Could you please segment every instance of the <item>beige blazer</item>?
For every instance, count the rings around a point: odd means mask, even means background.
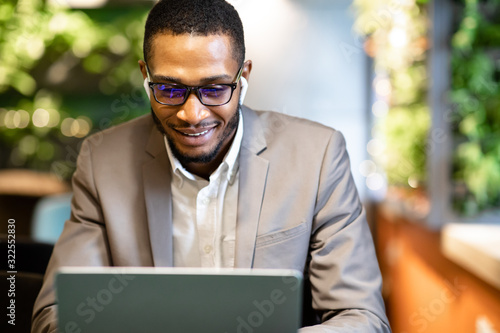
[[[381,278],[371,236],[351,174],[343,136],[335,130],[307,120],[295,118],[272,112],[256,112],[243,106],[244,132],[240,156],[238,211],[235,250],[235,267],[241,267],[298,269],[309,276],[312,286],[312,304],[324,321],[320,327],[303,329],[312,332],[390,332],[380,292]],[[56,332],[56,308],[53,285],[54,272],[61,266],[173,266],[172,234],[171,171],[162,135],[155,126],[151,116],[147,115],[88,137],[82,144],[73,181],[72,213],[55,248],[48,267],[44,284],[34,307],[33,332]]]

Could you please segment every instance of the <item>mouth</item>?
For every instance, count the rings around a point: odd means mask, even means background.
[[[211,140],[214,132],[218,125],[214,125],[209,127],[195,128],[172,128],[176,134],[176,141],[181,144],[192,147],[197,146],[202,146],[208,144]]]
[[[183,135],[190,137],[196,137],[201,136],[206,134],[211,130],[209,129],[206,130],[201,132],[195,133],[185,133],[187,132],[176,130]]]
[[[209,127],[193,128],[173,128],[175,131],[184,136],[191,137],[197,137],[205,135],[215,128],[218,125],[214,125]]]

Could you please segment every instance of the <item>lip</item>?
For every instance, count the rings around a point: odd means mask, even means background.
[[[208,126],[210,127],[191,128],[172,128],[176,131],[184,135],[191,136],[197,136],[207,132],[215,127],[216,126]]]
[[[176,138],[177,142],[186,146],[200,146],[204,145],[208,143],[212,137],[214,132],[218,125],[210,127],[194,128],[172,128]]]

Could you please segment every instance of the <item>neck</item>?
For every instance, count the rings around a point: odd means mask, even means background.
[[[187,165],[183,165],[185,169],[191,173],[203,178],[207,180],[209,180],[210,175],[217,169],[222,162],[224,158],[217,157],[217,158],[210,162],[206,163],[188,163]]]

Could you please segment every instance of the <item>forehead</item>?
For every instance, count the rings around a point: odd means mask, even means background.
[[[214,72],[227,71],[231,72],[237,70],[238,65],[233,56],[231,41],[230,37],[226,35],[210,35],[206,36],[187,34],[175,35],[167,33],[154,36],[151,45],[151,53],[148,65],[153,68],[155,72],[159,73],[168,72],[169,75],[175,74],[179,75],[183,73],[171,73],[172,71],[177,72],[199,70]]]

